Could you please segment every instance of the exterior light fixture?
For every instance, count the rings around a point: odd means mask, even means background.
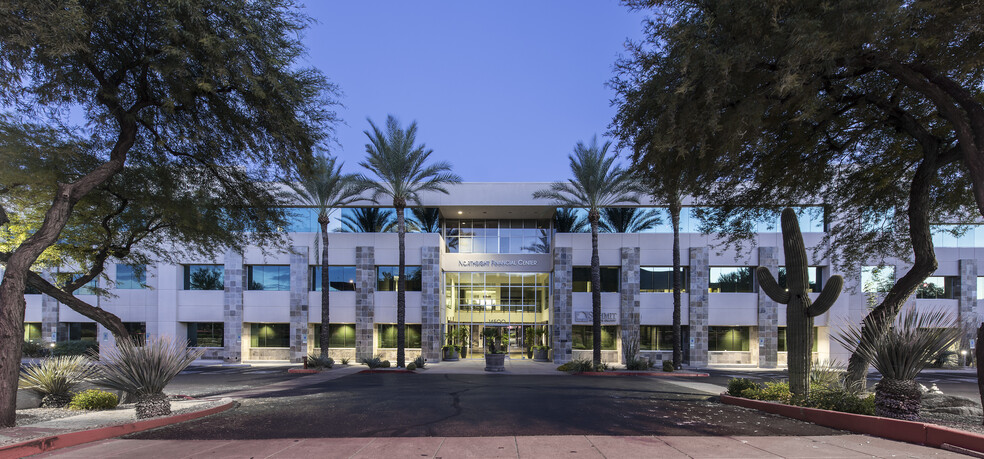
[[[464,212],[460,210],[456,213],[459,215],[462,215],[463,213]]]

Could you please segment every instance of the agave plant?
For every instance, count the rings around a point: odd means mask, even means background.
[[[834,337],[837,342],[871,362],[882,377],[875,387],[875,409],[877,415],[908,420],[918,420],[921,401],[921,394],[914,378],[942,352],[953,344],[961,336],[958,324],[952,315],[938,310],[923,313],[911,308],[897,318],[888,330],[878,330],[868,322],[862,326],[851,326]]]
[[[116,347],[103,354],[104,365],[100,369],[101,379],[99,383],[106,387],[124,392],[136,399],[136,413],[138,418],[145,418],[170,414],[170,403],[162,391],[174,377],[194,361],[203,355],[205,349],[189,349],[186,343],[181,343],[170,337],[157,337],[152,339],[145,345],[130,339],[118,340]]]
[[[19,388],[31,391],[41,397],[41,407],[62,407],[70,403],[72,393],[77,386],[86,379],[93,375],[95,368],[89,359],[84,356],[60,356],[44,359],[34,364],[30,364],[23,368],[19,380]]]

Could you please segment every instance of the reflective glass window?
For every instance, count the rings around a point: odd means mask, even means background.
[[[279,291],[290,291],[290,267],[282,265],[247,265],[248,290]]]
[[[80,273],[56,273],[55,276],[56,285],[63,288],[83,275]],[[93,278],[93,279],[79,287],[74,293],[77,294],[95,294],[97,287],[97,278]]]
[[[115,287],[118,289],[143,289],[145,284],[146,265],[132,265],[116,264],[116,278]]]
[[[289,323],[252,323],[250,326],[250,339],[251,347],[264,348],[286,348],[290,346],[289,342],[290,334]]]
[[[809,287],[809,292],[818,293],[822,290],[821,273],[821,268],[817,266],[808,267]],[[778,277],[777,281],[780,287],[787,288],[786,279],[786,270],[784,266],[780,266],[778,269]]]
[[[673,289],[673,271],[672,267],[640,267],[640,293],[652,293],[667,292],[672,293]],[[681,292],[686,292],[689,284],[689,267],[680,267],[681,277]]]
[[[356,270],[355,266],[329,266],[329,283],[330,291],[355,291],[355,286]],[[309,283],[312,291],[321,291],[322,273],[322,266],[311,266],[311,278]]]
[[[959,281],[959,277],[955,276],[932,276],[927,278],[916,288],[916,299],[957,299],[956,292]]]
[[[221,265],[184,265],[184,290],[224,290],[224,267]]]
[[[895,266],[889,266],[880,267],[874,266],[863,266],[862,269],[861,281],[862,291],[866,293],[886,293],[891,289],[895,282]]]
[[[572,278],[573,276],[573,292],[592,292],[591,277],[591,267],[573,267]],[[600,269],[602,293],[613,292],[619,292],[619,267],[608,267],[602,266]]]
[[[187,337],[190,347],[224,347],[224,322],[192,322],[187,324]]]
[[[710,274],[709,291],[713,293],[749,293],[753,292],[752,267],[710,267]]]
[[[377,291],[397,291],[398,287],[399,270],[399,266],[377,266]],[[421,271],[419,266],[405,266],[406,286],[407,291],[421,291]]]

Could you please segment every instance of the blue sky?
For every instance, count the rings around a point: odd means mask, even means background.
[[[568,177],[567,157],[576,142],[606,131],[615,110],[609,105],[614,93],[604,85],[611,78],[613,65],[628,39],[637,40],[642,37],[642,14],[631,12],[615,0],[473,2],[469,1],[309,1],[306,10],[317,22],[303,37],[309,49],[309,64],[321,69],[343,92],[339,114],[345,123],[337,127],[338,146],[331,152],[344,160],[348,171],[354,172],[365,153],[367,116],[381,126],[389,113],[406,123],[418,121],[418,140],[434,150],[432,159],[452,161],[455,171],[466,181],[554,181]]]

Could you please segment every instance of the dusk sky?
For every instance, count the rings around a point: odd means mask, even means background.
[[[437,1],[413,2],[387,0],[370,2],[308,1],[307,12],[318,21],[305,35],[310,64],[322,70],[343,92],[338,113],[345,123],[337,127],[338,143],[332,152],[344,161],[346,170],[354,173],[365,154],[367,116],[382,127],[388,113],[397,116],[404,125],[414,120],[418,121],[418,140],[433,150],[432,160],[448,160],[464,181],[554,181],[569,177],[567,158],[577,140],[589,141],[593,134],[603,135],[616,111],[609,104],[615,93],[605,85],[627,39],[641,39],[643,14],[631,12],[615,0],[468,2]]]

